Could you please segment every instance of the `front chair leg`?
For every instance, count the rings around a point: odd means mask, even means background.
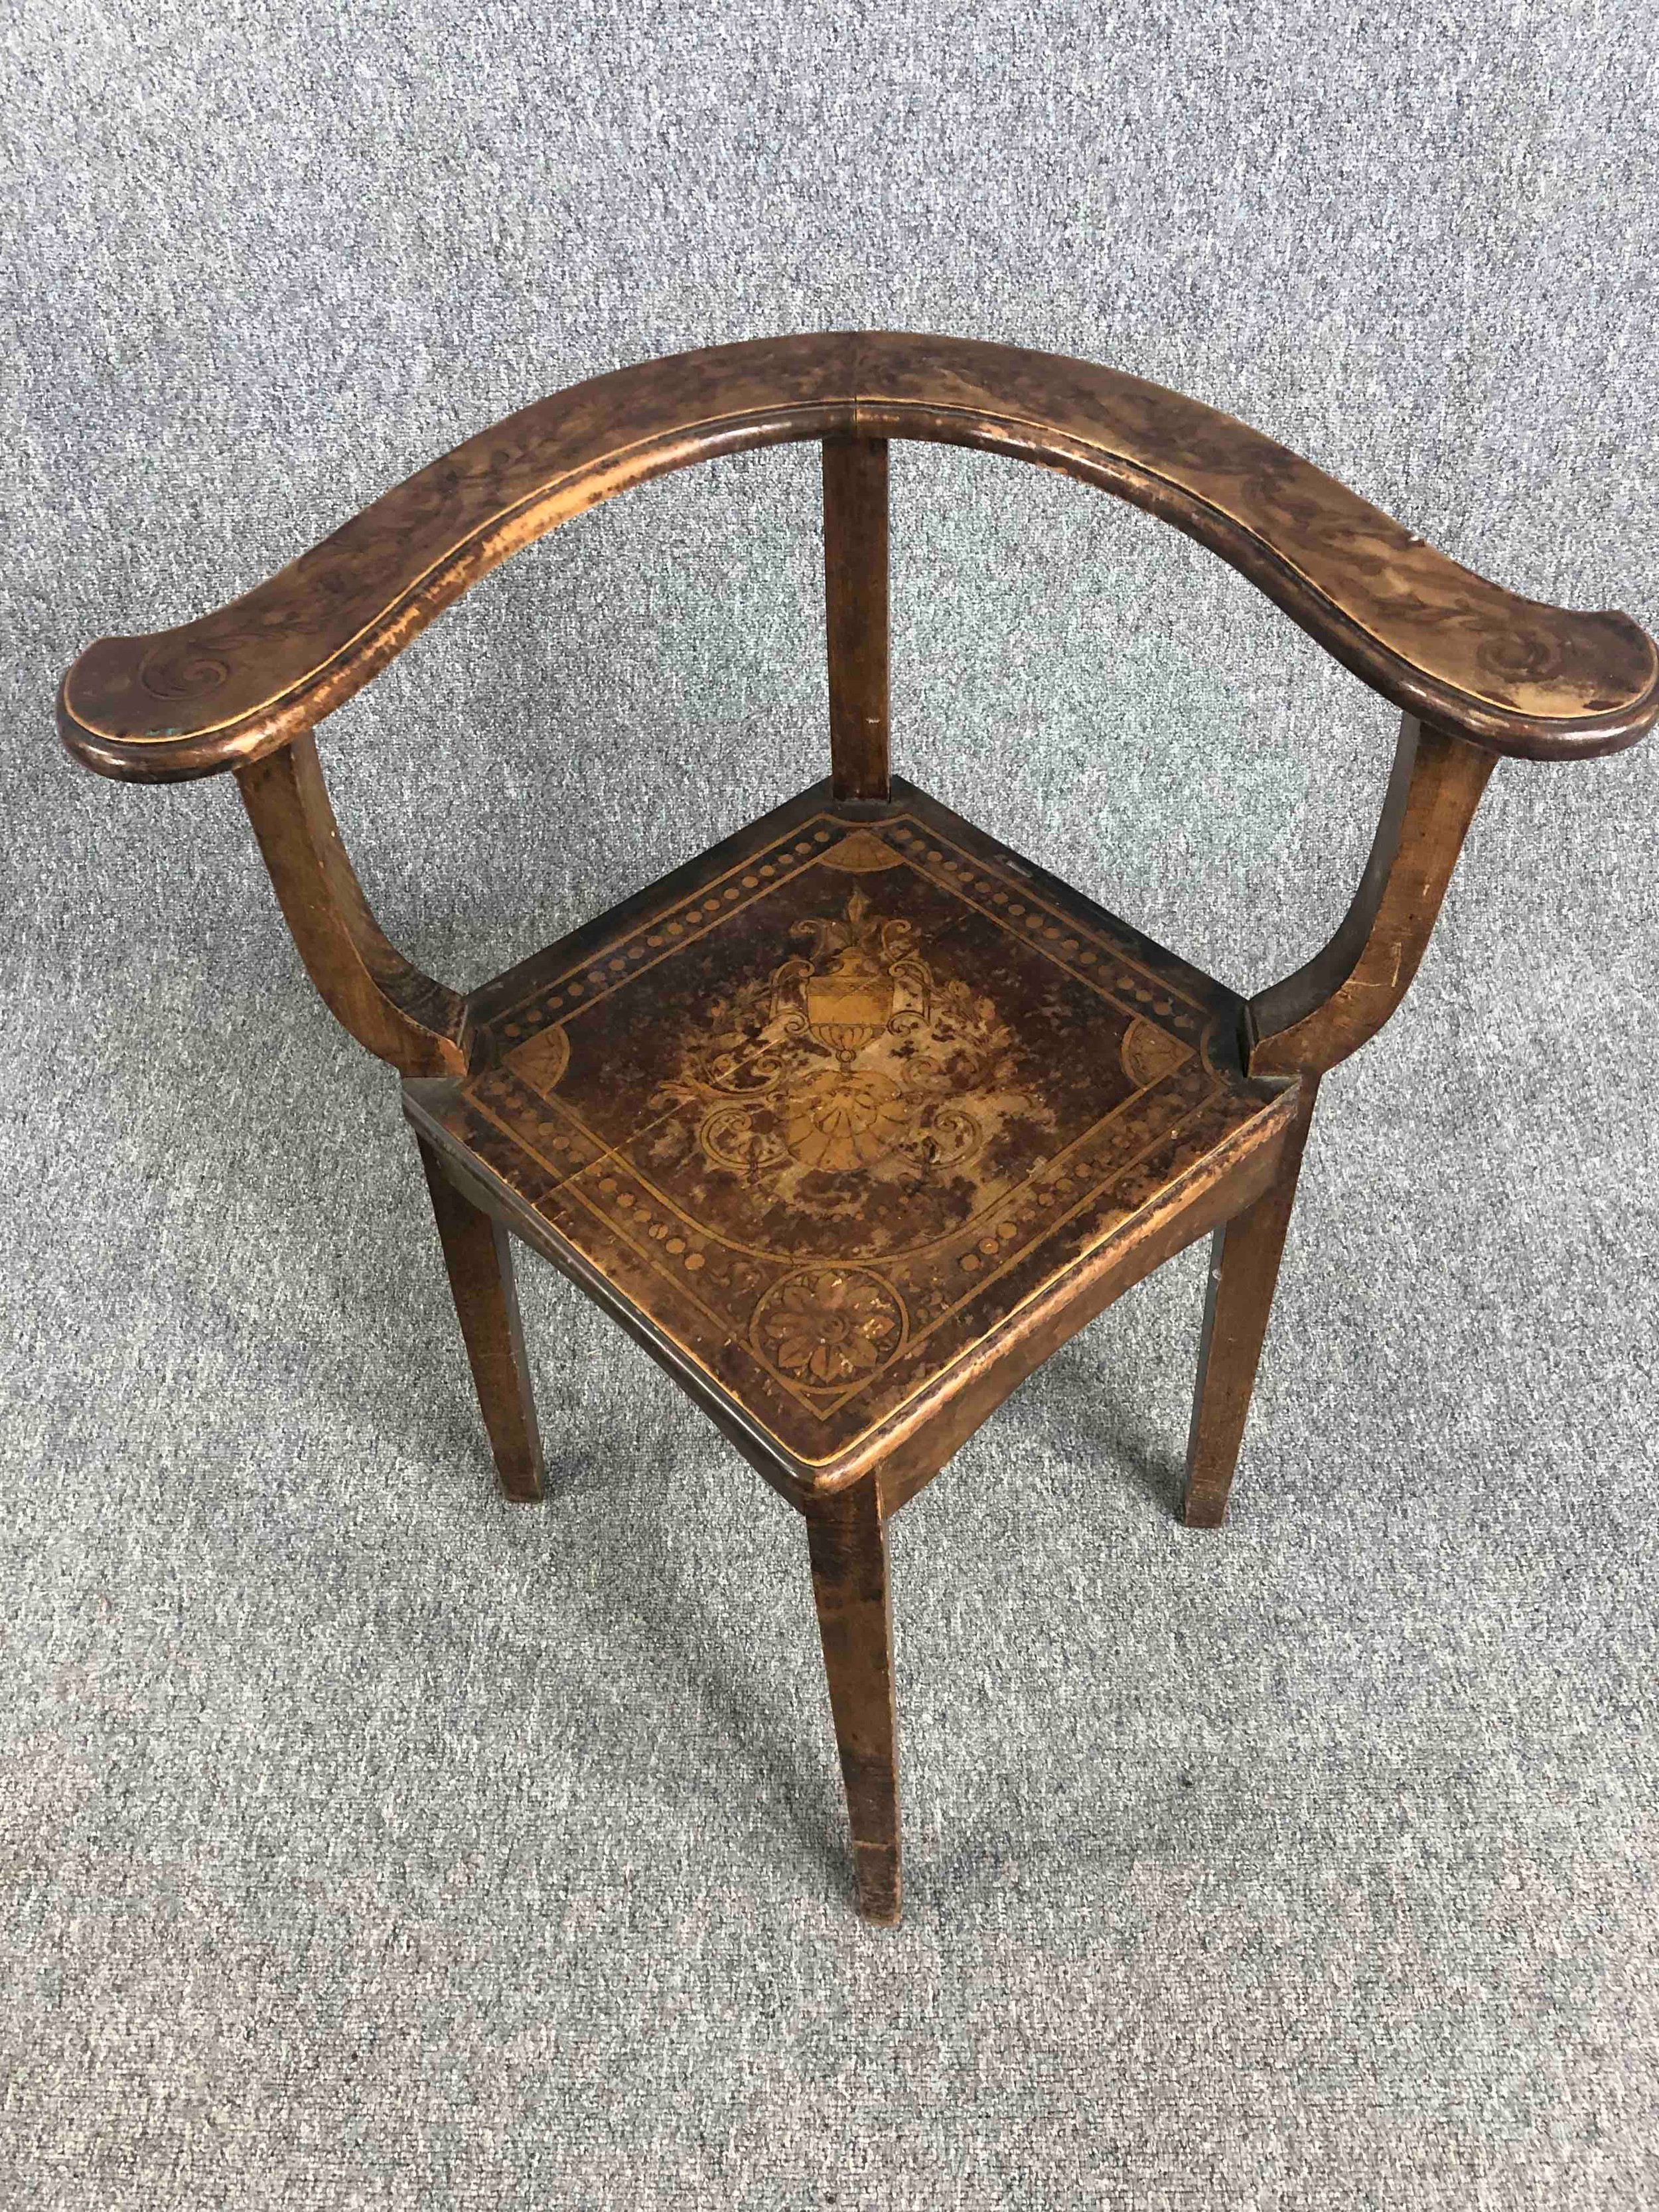
[[[438,1155],[424,1139],[417,1139],[454,1302],[482,1412],[504,1492],[515,1501],[532,1502],[542,1495],[543,1460],[515,1288],[510,1237],[505,1228],[463,1194],[446,1173]]]
[[[1186,1471],[1183,1518],[1188,1527],[1218,1528],[1224,1517],[1269,1318],[1317,1087],[1317,1076],[1304,1075],[1302,1109],[1286,1133],[1277,1178],[1260,1199],[1213,1234]]]
[[[896,1738],[887,1538],[875,1480],[870,1476],[834,1496],[808,1515],[808,1528],[814,1595],[848,1809],[861,1916],[875,1923],[896,1923],[901,1914],[901,1864],[896,1762]]]

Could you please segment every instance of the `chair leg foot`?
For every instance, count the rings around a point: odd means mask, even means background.
[[[447,1176],[436,1152],[422,1139],[417,1139],[459,1324],[498,1473],[505,1495],[517,1502],[533,1502],[543,1495],[543,1459],[516,1293],[510,1237],[505,1228],[463,1194]]]
[[[895,1924],[902,1915],[902,1875],[896,1763],[896,1735],[887,1537],[874,1480],[866,1478],[808,1516],[808,1531],[814,1595],[849,1817],[860,1916],[875,1923]]]
[[[1223,1525],[1269,1318],[1317,1088],[1317,1077],[1304,1076],[1302,1109],[1286,1133],[1279,1172],[1273,1184],[1253,1205],[1215,1232],[1212,1243],[1185,1479],[1182,1518],[1188,1527],[1214,1528]]]

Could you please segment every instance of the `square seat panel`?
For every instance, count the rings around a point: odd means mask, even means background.
[[[890,802],[839,802],[821,785],[472,995],[476,1068],[465,1080],[414,1079],[404,1086],[409,1118],[493,1210],[620,1318],[782,1486],[834,1489],[953,1394],[970,1404],[987,1345],[1027,1329],[1033,1352],[955,1435],[959,1442],[1012,1383],[1125,1286],[1267,1188],[1291,1104],[1288,1092],[1240,1072],[1242,1001],[916,790],[896,781]]]

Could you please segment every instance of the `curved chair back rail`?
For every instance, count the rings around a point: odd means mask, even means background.
[[[180,780],[251,763],[295,739],[363,686],[441,611],[514,552],[629,486],[715,455],[787,441],[916,438],[977,447],[1047,465],[1103,488],[1171,522],[1236,567],[1342,663],[1407,712],[1498,753],[1561,758],[1610,752],[1636,741],[1659,714],[1659,661],[1650,639],[1622,613],[1567,611],[1515,596],[1458,565],[1309,463],[1228,416],[1148,382],[1086,362],[981,342],[894,333],[848,333],[767,339],[668,357],[601,376],[523,410],[387,492],[317,547],[218,612],[158,635],[99,640],[71,667],[59,698],[59,730],[72,752],[103,774],[138,780]]]

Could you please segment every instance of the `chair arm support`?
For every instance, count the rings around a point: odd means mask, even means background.
[[[665,358],[596,378],[522,410],[389,491],[308,553],[220,611],[164,634],[97,641],[74,664],[59,696],[59,732],[85,764],[114,776],[170,781],[237,766],[283,745],[352,696],[448,604],[514,551],[631,484],[715,454],[794,439],[928,439],[1008,454],[1070,474],[1159,514],[1237,568],[1334,655],[1403,709],[1495,750],[1545,758],[1592,755],[1635,742],[1659,715],[1659,656],[1641,629],[1618,612],[1572,612],[1523,599],[1475,576],[1301,458],[1226,415],[1164,388],[1092,363],[967,340],[872,331],[768,339]]]
[[[1375,840],[1352,905],[1331,941],[1303,968],[1249,1000],[1246,1016],[1246,1059],[1250,1075],[1322,1075],[1369,1041],[1396,1011],[1420,964],[1463,842],[1496,760],[1492,753],[1407,715],[1403,717],[1395,758]]]
[[[344,848],[325,787],[314,738],[307,731],[281,750],[236,771],[242,798],[285,919],[310,977],[330,1009],[359,1042],[407,1076],[465,1075],[469,1066],[467,1008],[461,996],[417,970],[389,943],[378,927]]]

